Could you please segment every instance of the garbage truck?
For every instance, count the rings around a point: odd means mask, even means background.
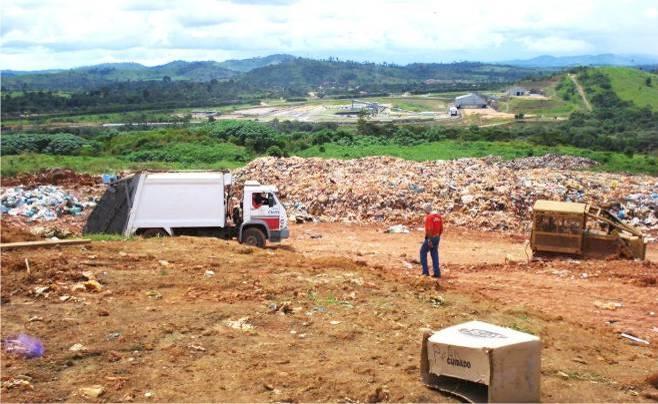
[[[121,234],[125,236],[140,235],[146,237],[184,235],[214,236],[228,239],[235,238],[242,243],[264,248],[266,241],[279,242],[289,236],[287,212],[277,197],[277,188],[272,185],[262,185],[254,181],[247,181],[241,191],[241,200],[233,192],[231,174],[218,172],[142,172],[111,182],[89,217],[83,230],[84,234],[102,233],[109,234]]]
[[[633,259],[645,260],[647,242],[640,230],[621,221],[617,216],[605,209],[590,204],[543,200],[536,200],[533,209],[533,224],[530,239],[530,245],[534,254],[541,255],[564,254],[598,258],[616,256]]]

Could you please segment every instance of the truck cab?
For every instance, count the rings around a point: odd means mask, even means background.
[[[262,185],[254,181],[246,181],[244,188],[242,206],[242,219],[239,225],[239,241],[249,245],[264,246],[265,239],[276,242],[289,237],[287,213],[277,196],[278,189],[272,185]]]

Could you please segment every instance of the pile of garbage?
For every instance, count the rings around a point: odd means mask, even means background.
[[[235,172],[236,183],[250,179],[278,186],[280,197],[289,210],[291,221],[297,220],[296,215],[303,215],[305,221],[309,215],[315,220],[331,222],[379,222],[387,224],[419,224],[423,215],[423,204],[429,202],[444,215],[448,223],[482,230],[524,232],[529,231],[533,205],[536,199],[545,199],[619,206],[620,218],[644,231],[658,232],[656,209],[658,202],[658,179],[648,176],[635,176],[572,170],[593,166],[593,162],[583,158],[549,155],[506,161],[490,157],[481,159],[471,158],[441,161],[416,162],[389,157],[371,157],[353,160],[328,160],[316,158],[259,158]]]
[[[52,221],[63,215],[71,215],[76,216],[81,215],[86,208],[95,206],[94,200],[81,201],[74,195],[65,191],[60,186],[46,185],[42,185],[30,189],[20,186],[7,188],[3,190],[0,200],[0,209],[3,215],[20,216],[27,218],[28,221]]]
[[[542,156],[537,156],[515,159],[503,162],[498,158],[492,158],[495,160],[499,161],[502,166],[512,169],[524,169],[547,168],[565,170],[574,170],[591,168],[599,164],[599,163],[594,160],[583,157],[551,154],[547,154]]]

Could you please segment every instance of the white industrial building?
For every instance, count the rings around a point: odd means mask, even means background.
[[[509,88],[505,93],[509,96],[526,96],[530,94],[529,90],[523,87],[517,86],[516,86]]]
[[[456,108],[486,108],[487,102],[485,98],[479,95],[472,93],[456,97],[454,104]]]

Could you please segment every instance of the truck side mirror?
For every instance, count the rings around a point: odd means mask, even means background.
[[[272,193],[268,194],[267,202],[269,207],[271,208],[271,207],[275,206],[276,203],[274,197]]]

